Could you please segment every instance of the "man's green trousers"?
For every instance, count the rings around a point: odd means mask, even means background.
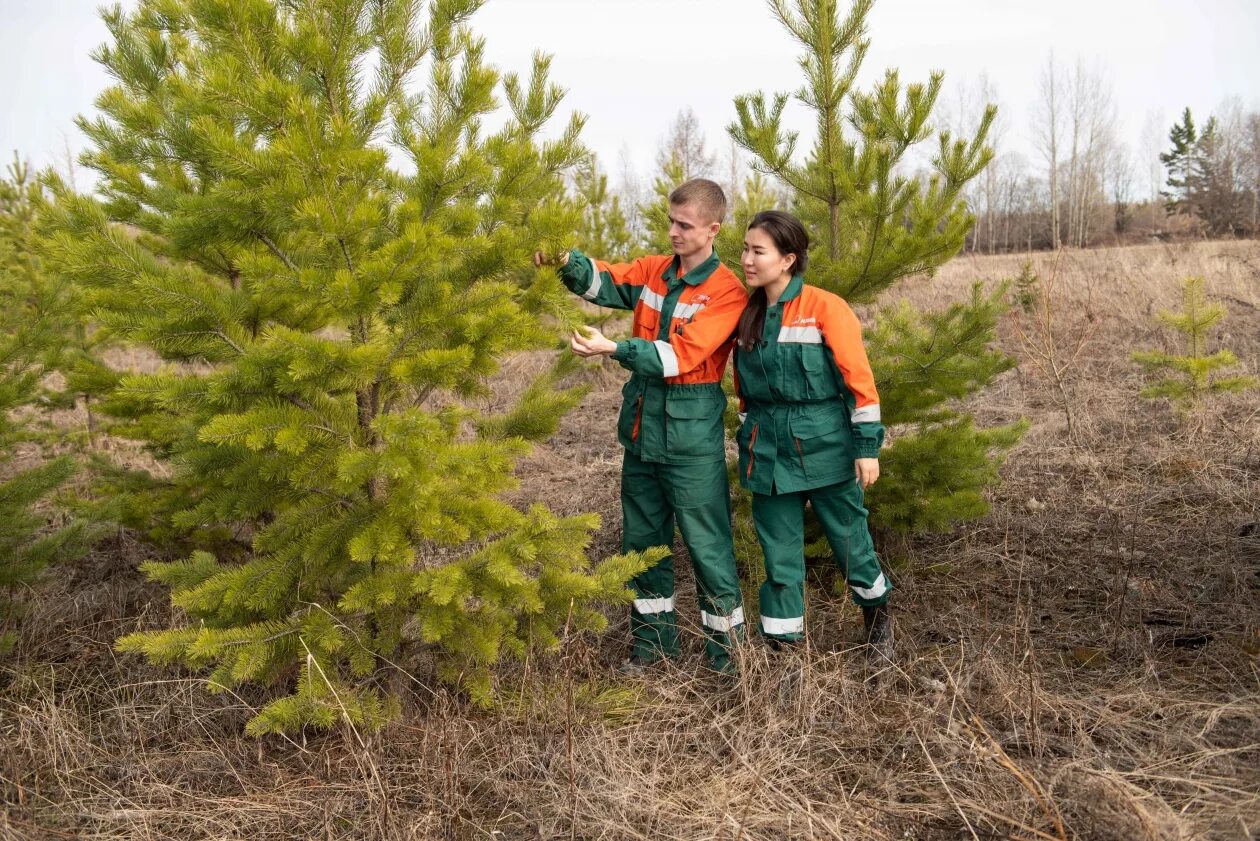
[[[724,672],[732,669],[730,653],[732,639],[741,634],[744,617],[731,533],[729,483],[723,459],[681,465],[647,462],[627,451],[623,463],[621,493],[623,520],[623,551],[639,551],[655,546],[672,546],[676,525],[692,558],[702,622],[706,637],[706,657],[710,666]],[[631,614],[633,654],[649,662],[680,653],[675,610],[675,587],[672,555],[631,581],[636,596]]]

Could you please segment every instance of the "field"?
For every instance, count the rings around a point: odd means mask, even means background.
[[[209,695],[197,676],[154,668],[110,649],[119,634],[166,622],[168,595],[135,571],[146,550],[126,533],[113,534],[82,563],[58,571],[30,597],[31,608],[16,655],[0,668],[0,837],[18,839],[744,839],[1247,839],[1260,837],[1260,392],[1212,398],[1187,415],[1137,397],[1142,380],[1131,350],[1176,347],[1154,313],[1179,306],[1179,280],[1196,273],[1231,313],[1211,341],[1237,353],[1247,374],[1260,370],[1260,242],[1140,246],[1032,257],[1046,309],[1012,310],[1001,326],[1001,345],[1022,362],[970,406],[984,425],[1029,418],[1031,429],[1009,456],[988,516],[943,535],[918,536],[884,547],[896,581],[897,667],[875,673],[855,642],[861,615],[819,575],[809,597],[809,645],[799,653],[771,654],[753,637],[740,652],[742,674],[733,682],[701,672],[695,603],[684,598],[679,613],[693,634],[688,657],[641,680],[616,675],[627,627],[620,612],[606,636],[574,636],[561,654],[503,672],[497,707],[477,710],[415,668],[393,676],[408,698],[403,718],[378,734],[342,731],[256,741],[240,733],[263,693]],[[621,371],[612,363],[587,373],[594,389],[551,442],[522,465],[519,501],[543,500],[562,512],[598,510],[605,520],[592,553],[601,557],[619,546],[617,412]],[[895,291],[922,306],[939,306],[1019,273],[1024,257],[959,257],[932,279],[910,279]],[[511,360],[499,395],[545,362],[535,354]],[[1052,346],[1059,374],[1045,361]]]

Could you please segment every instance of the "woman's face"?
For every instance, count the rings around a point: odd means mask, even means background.
[[[746,232],[741,259],[741,263],[747,284],[751,287],[756,288],[771,286],[781,281],[785,283],[791,279],[790,270],[795,261],[795,255],[786,255],[780,252],[771,236],[762,228],[752,228]]]

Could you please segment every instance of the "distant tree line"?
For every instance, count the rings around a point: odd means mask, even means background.
[[[1051,53],[1041,71],[1029,126],[1032,157],[1018,150],[1010,137],[1013,121],[988,76],[957,86],[952,102],[942,102],[943,125],[959,135],[973,133],[987,103],[1000,106],[987,138],[995,153],[991,164],[965,188],[965,197],[977,221],[967,236],[965,250],[976,254],[1050,249],[1060,246],[1084,248],[1180,237],[1250,237],[1260,235],[1260,113],[1229,100],[1202,122],[1187,108],[1174,123],[1149,114],[1137,152],[1121,138],[1116,103],[1104,71],[1079,61],[1067,69]],[[601,189],[615,244],[624,253],[656,247],[650,208],[660,203],[652,182],[675,183],[682,178],[711,176],[728,188],[734,208],[749,188],[757,198],[786,203],[790,192],[771,180],[747,184],[748,168],[735,144],[725,151],[709,146],[695,113],[683,108],[660,141],[653,178],[646,182],[623,162],[619,185],[611,187],[594,161],[578,180],[576,192],[593,197]],[[908,159],[901,164],[907,177],[929,178],[930,166]]]

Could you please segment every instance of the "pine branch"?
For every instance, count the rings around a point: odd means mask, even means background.
[[[293,261],[269,236],[262,232],[256,230],[252,232],[271,252],[275,256],[291,271],[296,274],[300,271],[297,266]]]

